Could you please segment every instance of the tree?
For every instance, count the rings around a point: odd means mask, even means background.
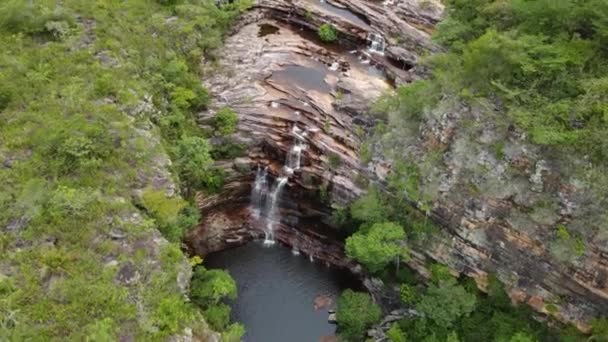
[[[402,227],[395,223],[389,221],[384,223],[377,223],[373,225],[367,233],[357,232],[346,240],[346,252],[347,256],[358,261],[364,265],[370,272],[375,273],[380,271],[391,261],[404,254],[405,250],[400,244],[406,235]]]
[[[338,300],[338,307],[336,315],[337,323],[339,327],[339,334],[349,341],[363,341],[367,329],[381,318],[381,309],[375,304],[367,293],[357,292],[347,289],[341,295]]]
[[[435,284],[429,285],[426,292],[420,299],[416,305],[416,309],[425,315],[429,319],[440,327],[448,329],[451,328],[456,320],[471,313],[475,307],[476,301],[475,295],[467,292],[465,288],[457,284],[455,279],[441,282],[439,285]]]

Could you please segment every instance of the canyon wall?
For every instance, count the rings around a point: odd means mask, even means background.
[[[446,102],[426,115],[422,125],[385,137],[374,146],[375,154],[370,162],[362,163],[361,156],[362,142],[378,121],[369,114],[369,107],[383,92],[425,76],[425,70],[417,64],[423,54],[440,50],[429,40],[433,27],[441,18],[442,6],[432,1],[403,0],[380,3],[360,0],[345,0],[338,2],[260,0],[242,19],[226,42],[220,61],[220,70],[206,83],[214,97],[213,109],[200,114],[200,125],[211,128],[216,110],[227,105],[236,111],[240,119],[237,132],[229,138],[246,146],[246,154],[236,159],[217,162],[226,175],[226,185],[220,194],[198,194],[197,201],[203,215],[202,223],[187,239],[194,252],[203,255],[263,236],[264,222],[253,215],[249,205],[251,189],[258,168],[268,167],[269,173],[277,177],[294,140],[294,128],[305,133],[301,168],[292,175],[280,199],[280,222],[277,226],[276,239],[328,264],[356,269],[356,265],[345,258],[341,241],[342,235],[331,223],[332,207],[341,207],[363,194],[370,181],[382,185],[391,170],[391,159],[381,152],[387,147],[417,164],[422,174],[422,192],[429,194],[429,216],[443,228],[425,247],[414,251],[410,266],[425,274],[427,261],[434,260],[446,264],[455,272],[473,277],[481,289],[485,287],[488,274],[496,274],[505,284],[513,301],[528,303],[538,311],[575,324],[584,331],[591,317],[608,314],[608,247],[602,234],[585,236],[586,247],[582,255],[565,259],[554,256],[552,228],[557,224],[579,222],[589,206],[589,191],[561,173],[558,165],[553,165],[544,151],[528,143],[525,136],[512,127],[494,127],[490,118],[496,114],[492,108],[471,108],[456,102]],[[340,33],[340,44],[325,44],[317,40],[314,30],[326,21],[332,23]],[[384,37],[384,54],[369,52],[366,45],[372,35]],[[503,142],[502,159],[490,152],[498,140]],[[218,136],[211,141],[217,145],[228,144],[228,138]]]

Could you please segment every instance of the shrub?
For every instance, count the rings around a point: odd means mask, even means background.
[[[403,303],[408,304],[412,304],[416,302],[417,298],[417,293],[416,289],[412,286],[405,284],[401,284],[400,287],[400,298]]]
[[[337,30],[336,29],[333,25],[325,23],[320,26],[318,30],[318,35],[321,40],[325,42],[333,42],[337,40],[338,36]]]
[[[241,143],[237,143],[229,140],[227,140],[217,144],[215,144],[211,152],[211,156],[216,160],[225,159],[234,159],[241,156],[245,154],[247,146]]]
[[[338,300],[338,306],[336,316],[340,336],[344,337],[347,341],[363,341],[365,338],[365,332],[369,327],[380,320],[381,316],[381,310],[372,300],[368,294],[360,292],[355,292],[347,288],[341,295]]]
[[[243,339],[242,338],[245,333],[245,329],[243,325],[242,324],[238,324],[234,323],[236,324],[231,324],[228,328],[222,335],[222,342],[239,342]]]
[[[402,331],[397,323],[396,323],[391,326],[391,327],[386,333],[386,335],[391,342],[407,342],[407,339],[403,331]]]
[[[204,307],[218,304],[223,298],[233,299],[236,298],[237,289],[234,281],[230,275],[225,271],[219,270],[206,270],[203,266],[198,266],[194,272],[191,284],[191,298],[194,303],[202,307]]]
[[[161,223],[175,222],[179,213],[186,204],[184,200],[178,197],[168,197],[163,190],[147,189],[142,196],[142,203],[150,214]]]
[[[154,320],[155,324],[165,336],[178,332],[183,328],[182,325],[192,320],[193,314],[191,310],[187,306],[182,297],[176,295],[161,299],[159,304],[154,314]]]
[[[233,133],[236,131],[236,127],[239,121],[238,115],[229,107],[223,107],[218,110],[215,116],[214,121],[214,125],[216,129],[220,135],[228,135]]]
[[[223,331],[227,326],[230,320],[230,307],[222,303],[212,305],[204,310],[204,315],[207,321],[215,331]]]
[[[328,158],[328,164],[329,168],[333,170],[337,169],[340,165],[342,161],[342,160],[339,154],[332,152],[330,152]]]
[[[212,168],[213,160],[210,153],[211,149],[209,143],[205,139],[198,137],[183,137],[177,144],[173,151],[175,156],[175,166],[180,176],[181,181],[185,187],[186,193],[191,193],[196,190],[203,189],[215,190],[221,187],[223,181],[221,176],[217,171]]]

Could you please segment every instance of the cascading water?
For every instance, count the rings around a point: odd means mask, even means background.
[[[385,47],[385,43],[384,39],[381,35],[373,33],[369,33],[367,39],[368,43],[370,52],[376,53],[384,55]]]
[[[303,142],[306,136],[306,132],[301,133],[301,130],[295,125],[291,131],[295,138],[294,144],[289,151],[282,171],[283,175],[276,178],[271,189],[267,179],[268,174],[267,169],[258,167],[254,184],[251,195],[251,205],[255,217],[265,216],[267,221],[265,231],[264,245],[270,245],[274,244],[274,223],[280,221],[277,210],[282,190],[287,183],[289,178],[294,172],[300,168],[302,151],[306,148]]]
[[[258,167],[254,184],[251,194],[250,199],[250,204],[253,209],[255,218],[259,218],[265,199],[267,192],[268,185],[267,178],[267,174],[268,168],[266,167],[262,168]]]
[[[275,184],[273,189],[266,203],[266,214],[267,222],[265,231],[265,235],[264,244],[269,245],[274,244],[274,223],[279,219],[277,216],[277,200],[279,197],[282,189],[287,182],[289,177],[279,177],[275,180]]]

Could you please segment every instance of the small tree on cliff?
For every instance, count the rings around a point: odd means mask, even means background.
[[[370,272],[375,273],[380,271],[390,262],[396,259],[400,256],[406,256],[406,251],[401,245],[401,241],[407,237],[402,226],[392,222],[386,222],[382,223],[376,223],[372,225],[368,232],[357,232],[346,240],[346,250],[347,256],[363,264]]]

